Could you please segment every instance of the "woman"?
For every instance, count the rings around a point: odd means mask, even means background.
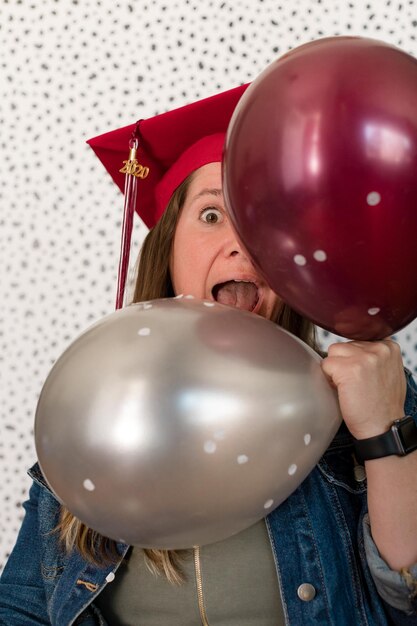
[[[417,624],[417,502],[414,478],[417,467],[417,451],[401,458],[393,455],[358,463],[353,442],[386,433],[395,419],[405,414],[417,416],[417,390],[409,375],[406,383],[399,347],[389,340],[375,343],[357,342],[332,345],[322,369],[337,389],[344,423],[320,462],[298,489],[264,520],[228,540],[193,550],[176,552],[133,548],[96,535],[60,506],[46,484],[37,465],[30,471],[34,481],[18,541],[5,569],[0,586],[0,624],[8,624],[139,624],[143,625],[234,624],[245,626],[324,624],[353,625]],[[243,87],[152,119],[141,124],[142,142],[146,147],[141,157],[151,164],[149,178],[143,178],[138,209],[152,227],[142,249],[134,301],[185,293],[242,308],[277,322],[314,346],[313,326],[281,302],[259,275],[237,239],[224,207],[221,180],[221,155],[227,123]],[[173,152],[151,180],[158,161],[156,152],[168,128],[173,128]]]

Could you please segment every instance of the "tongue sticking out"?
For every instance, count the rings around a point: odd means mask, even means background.
[[[233,280],[217,285],[213,290],[213,294],[217,302],[244,310],[253,311],[258,301],[258,291],[256,285],[250,282],[238,282]]]

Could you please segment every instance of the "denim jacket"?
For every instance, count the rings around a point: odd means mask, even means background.
[[[275,560],[286,624],[292,626],[322,625],[331,626],[356,626],[417,625],[417,565],[402,573],[392,571],[380,556],[371,536],[366,503],[366,478],[362,467],[355,465],[351,436],[343,423],[336,436],[318,464],[293,494],[265,518]],[[113,578],[129,546],[118,543],[120,559],[116,565],[101,568],[88,563],[75,551],[67,556],[60,547],[56,533],[52,532],[58,521],[59,504],[45,482],[37,464],[29,472],[33,479],[29,500],[24,505],[26,513],[18,538],[0,581],[0,626],[40,625],[67,626],[78,624],[85,626],[107,625],[94,603],[95,598]],[[409,374],[405,412],[417,419],[417,387]]]

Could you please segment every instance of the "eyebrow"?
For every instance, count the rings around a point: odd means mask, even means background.
[[[216,197],[218,197],[222,196],[222,189],[216,188],[204,188],[194,196],[192,197],[191,202],[195,202],[194,201],[202,196],[207,195],[212,195]]]

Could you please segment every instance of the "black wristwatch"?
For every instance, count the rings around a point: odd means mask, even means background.
[[[406,416],[394,421],[390,429],[386,432],[380,435],[360,440],[354,439],[354,448],[358,461],[370,460],[391,455],[404,456],[417,449],[417,426],[414,420],[411,416]]]

